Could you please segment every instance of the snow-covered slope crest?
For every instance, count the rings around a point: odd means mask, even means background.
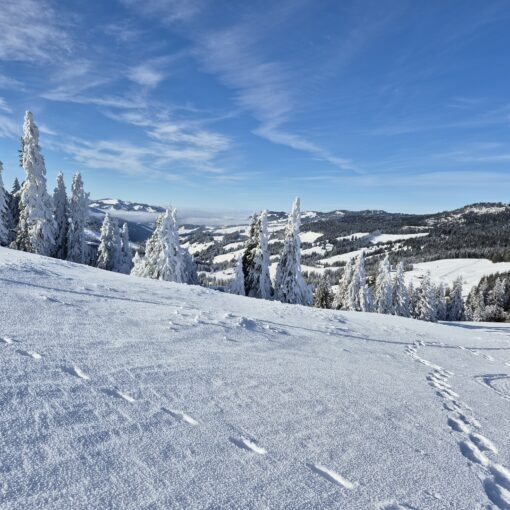
[[[510,462],[510,339],[507,325],[437,325],[389,316],[319,310],[229,295],[202,288],[140,279],[0,248],[0,281],[3,297],[0,303],[0,467],[0,509],[162,508],[202,509],[207,508],[387,509],[408,508],[510,508]]]

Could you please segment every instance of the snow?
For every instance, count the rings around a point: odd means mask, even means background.
[[[405,273],[406,281],[409,282],[412,280],[414,284],[418,284],[427,272],[430,271],[432,280],[436,283],[442,282],[450,286],[455,279],[461,276],[463,280],[463,291],[466,296],[473,286],[477,285],[482,277],[497,273],[510,271],[510,262],[506,262],[494,263],[487,259],[441,259],[431,262],[417,263],[413,265],[413,270]]]
[[[226,252],[228,251],[237,250],[241,248],[245,245],[245,242],[243,241],[238,241],[240,242],[235,242],[227,244],[223,246],[223,250]]]
[[[313,243],[318,239],[323,236],[323,235],[324,234],[310,231],[308,232],[301,232],[300,234],[300,238],[302,243]]]
[[[325,258],[318,260],[322,264],[333,264],[339,262],[346,262],[350,259],[358,257],[361,253],[367,253],[374,251],[369,248],[363,248],[361,249],[352,251],[347,253],[335,255],[330,257]]]
[[[369,236],[371,234],[367,233],[355,233],[347,235],[338,237],[337,236],[337,241],[345,240],[349,240],[354,239],[354,240]]]
[[[509,508],[510,476],[510,325],[474,323],[433,324],[386,315],[322,310],[234,296],[192,286],[137,278],[0,248],[0,279],[4,298],[0,302],[0,358],[2,417],[0,421],[1,509],[169,508],[184,509],[220,508],[375,509]]]
[[[329,244],[327,244],[325,249],[322,245],[320,246],[314,246],[310,248],[302,249],[301,252],[302,255],[307,255],[316,254],[325,255],[325,254],[333,249],[333,245]]]
[[[235,260],[241,255],[244,253],[244,249],[240,249],[240,250],[218,255],[213,258],[213,263],[218,264],[216,263],[221,263],[230,261]]]
[[[207,250],[207,249],[215,244],[215,242],[211,241],[212,242],[198,243],[185,243],[181,246],[188,249],[189,252],[193,255]]]
[[[370,242],[374,244],[379,243],[385,243],[414,238],[423,237],[430,234],[427,232],[420,232],[422,233],[400,234],[380,234],[376,235],[371,238]]]

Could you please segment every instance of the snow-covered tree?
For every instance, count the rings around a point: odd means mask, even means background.
[[[26,178],[22,185],[20,201],[20,214],[15,244],[18,249],[43,255],[50,255],[54,254],[55,232],[55,223],[53,219],[53,207],[51,197],[47,194],[46,183],[46,170],[43,156],[40,152],[39,141],[39,131],[35,123],[31,112],[26,112],[23,129],[22,162],[26,174]]]
[[[9,201],[8,205],[9,213],[9,244],[16,240],[16,232],[19,221],[20,211],[20,203],[21,187],[17,178],[15,178],[11,192],[9,196]]]
[[[145,257],[140,256],[140,254],[138,250],[136,250],[135,255],[132,260],[132,268],[131,273],[130,271],[131,276],[143,276],[143,275],[145,268]]]
[[[415,287],[412,281],[408,284],[407,290],[409,298],[409,304],[410,316],[414,318],[418,318],[418,305],[420,297],[420,288],[415,288]]]
[[[417,306],[417,318],[421,320],[432,322],[437,322],[437,317],[436,294],[435,287],[431,280],[430,271],[424,277],[421,284]]]
[[[373,308],[373,300],[371,291],[366,282],[366,276],[364,254],[362,253],[357,257],[352,278],[347,291],[347,302],[346,309],[354,311],[359,311],[370,312]]]
[[[110,215],[106,212],[100,231],[100,243],[98,249],[97,267],[103,269],[111,271],[116,271],[118,267],[118,249],[116,232],[116,228],[118,232],[118,226],[116,221],[111,219]]]
[[[0,160],[0,245],[5,246],[9,244],[9,197],[7,192],[4,187],[2,176],[3,168],[3,164]]]
[[[316,308],[325,308],[327,309],[332,307],[333,299],[329,278],[327,274],[323,274],[320,278],[314,292],[314,299],[313,303]]]
[[[287,224],[284,243],[279,262],[277,267],[275,281],[275,298],[283,302],[296,304],[309,305],[312,303],[312,293],[310,288],[305,281],[301,273],[300,219],[300,199],[296,197]]]
[[[200,285],[200,280],[198,274],[196,265],[190,252],[185,248],[181,248],[184,270],[184,282],[190,285]]]
[[[113,220],[113,232],[114,242],[113,240],[114,248],[114,266],[113,271],[118,272],[122,272],[124,263],[123,257],[122,242],[122,234],[117,220]]]
[[[88,216],[88,194],[84,192],[84,187],[81,175],[78,171],[73,178],[71,189],[71,195],[69,203],[69,216],[67,240],[67,260],[79,263],[86,263],[88,259],[88,252],[86,243],[85,232]]]
[[[230,284],[229,288],[229,292],[233,294],[245,296],[245,277],[243,269],[243,260],[242,256],[238,258],[236,263],[235,268],[234,278]]]
[[[348,290],[352,279],[354,268],[354,258],[349,258],[344,268],[343,272],[342,277],[339,282],[335,295],[333,303],[333,308],[338,309],[347,309],[348,297]]]
[[[155,230],[147,242],[146,247],[145,259],[139,266],[134,268],[131,274],[150,278],[181,283],[187,283],[187,281],[182,253],[179,243],[179,239],[175,216],[175,209],[170,208],[158,217]]]
[[[56,224],[55,237],[55,248],[54,257],[61,259],[67,259],[67,242],[69,218],[68,209],[68,203],[63,174],[61,171],[57,176],[57,180],[53,195],[54,219]]]
[[[465,316],[465,308],[463,299],[462,295],[463,291],[463,286],[462,277],[459,277],[454,281],[452,289],[449,296],[449,300],[447,308],[447,320],[452,321],[460,321],[464,320]]]
[[[398,264],[393,286],[393,292],[392,307],[394,315],[405,317],[410,317],[411,314],[410,309],[410,302],[408,289],[405,283],[405,277],[404,264],[402,261]]]
[[[447,319],[447,305],[446,300],[445,287],[442,282],[435,287],[436,303],[436,316],[438,321],[443,321]]]
[[[374,296],[375,302],[375,306],[374,311],[383,314],[391,314],[393,311],[393,284],[390,266],[389,257],[387,254],[380,264],[376,280]]]
[[[121,261],[120,268],[119,272],[126,274],[130,274],[132,267],[132,257],[129,239],[129,232],[127,223],[124,223],[122,228],[121,235]]]
[[[243,271],[245,279],[245,296],[267,299],[271,299],[273,292],[269,271],[269,256],[268,241],[267,218],[267,211],[263,211],[260,215],[255,214],[252,219],[250,227],[249,235],[243,255]]]

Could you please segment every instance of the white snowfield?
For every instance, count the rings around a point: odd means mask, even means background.
[[[386,509],[510,509],[510,327],[502,324],[433,324],[383,315],[318,310],[218,293],[208,289],[135,278],[1,248],[0,253],[0,378],[0,509],[38,509]]]
[[[427,236],[430,234],[427,232],[421,232],[423,233],[399,234],[379,234],[374,236],[369,240],[373,244],[394,242],[400,240],[404,240],[421,237]]]
[[[405,273],[406,280],[408,283],[413,280],[413,284],[419,285],[425,274],[430,271],[431,277],[436,283],[443,282],[446,284],[451,285],[456,278],[462,277],[464,294],[467,295],[473,286],[477,285],[482,277],[494,274],[500,272],[506,272],[510,271],[510,263],[506,262],[494,263],[487,259],[442,259],[430,262],[418,263],[413,265],[413,270]]]

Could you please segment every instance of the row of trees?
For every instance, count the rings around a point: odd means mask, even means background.
[[[457,279],[450,290],[442,284],[437,285],[432,282],[429,272],[425,275],[419,287],[415,288],[412,283],[406,286],[404,275],[404,263],[400,262],[394,275],[392,274],[388,255],[380,262],[374,284],[369,285],[365,270],[365,262],[364,255],[360,254],[356,259],[350,259],[346,265],[334,296],[327,275],[322,277],[316,287],[314,297],[314,306],[322,308],[333,308],[342,310],[372,312],[416,318],[422,320],[434,322],[440,320],[450,320],[454,321],[465,320],[465,309],[462,294],[462,278]]]
[[[510,311],[510,285],[507,277],[500,275],[491,275],[493,276],[483,277],[477,286],[473,287],[466,300],[466,319],[473,321],[491,321],[500,322],[505,320],[507,312]]]
[[[26,112],[24,120],[20,163],[26,174],[21,186],[16,178],[11,194],[5,190],[1,176],[3,166],[0,162],[0,244],[15,249],[82,263],[87,261],[87,249],[85,237],[85,231],[88,215],[88,194],[85,193],[80,173],[76,173],[73,178],[70,199],[67,196],[62,172],[58,175],[53,197],[48,194],[47,189],[45,162],[39,147],[39,131],[30,112]]]
[[[230,286],[230,292],[240,295],[265,299],[275,299],[282,302],[295,304],[310,305],[313,299],[311,287],[306,283],[301,272],[300,217],[300,201],[297,197],[293,204],[286,228],[285,237],[280,255],[273,287],[269,270],[270,259],[268,245],[267,210],[253,216],[250,226],[248,238],[245,244],[244,252],[237,262],[234,279]]]

